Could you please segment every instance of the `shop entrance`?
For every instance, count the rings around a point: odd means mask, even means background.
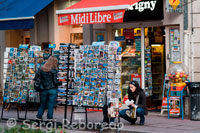
[[[144,30],[144,61],[141,56],[142,56],[141,52],[142,48],[141,41],[141,28],[125,28],[117,29],[115,32],[115,40],[120,41],[120,44],[122,48],[122,61],[121,70],[122,68],[121,79],[122,99],[127,98],[128,85],[131,80],[137,80],[141,87],[144,86],[143,89],[145,90],[147,97],[147,104],[148,110],[153,110],[160,109],[162,101],[162,96],[163,82],[165,71],[165,27],[145,27]],[[141,72],[142,66],[142,62],[143,60],[144,62],[144,82],[142,82],[142,76]],[[142,83],[146,83],[143,86]]]

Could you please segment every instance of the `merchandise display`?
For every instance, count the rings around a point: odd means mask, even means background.
[[[152,60],[151,58],[152,65],[151,63],[152,67],[151,66],[152,70],[152,91],[155,97],[157,97],[158,100],[161,100],[162,98],[162,93],[164,77],[163,74],[164,76],[164,45],[160,44],[152,44],[151,46],[152,56]]]
[[[74,55],[74,51],[78,48],[76,45],[72,44],[65,43],[61,43],[60,46],[59,50],[55,50],[53,51],[53,55],[57,57],[59,62],[59,66],[58,79],[61,83],[62,81],[62,85],[58,87],[58,99],[57,97],[58,104],[65,104],[66,102],[66,96],[67,98],[67,105],[72,105],[73,99],[75,97],[76,93],[74,90]]]
[[[30,51],[26,45],[20,45],[19,49],[15,48],[6,48],[6,52],[4,54],[4,79],[5,77],[4,84],[4,96],[3,100],[8,103],[11,102],[22,103],[26,103],[27,101],[32,102],[39,102],[39,95],[34,89],[32,80],[35,76],[36,69],[40,67],[43,61],[42,56],[42,52],[40,51],[34,50],[36,51]]]
[[[123,99],[126,94],[127,94],[128,86],[129,82],[134,78],[131,79],[131,75],[140,75],[141,73],[141,58],[140,51],[135,51],[137,50],[132,47],[133,46],[128,46],[123,50],[122,55],[122,64],[121,66],[122,70],[121,77],[122,93],[122,97]],[[136,79],[139,80],[141,81],[141,79]],[[140,82],[139,83],[140,85]]]
[[[103,104],[108,104],[111,98],[121,98],[120,82],[121,64],[121,47],[120,47],[113,42],[111,42],[110,45],[94,45],[96,46],[88,45],[84,45],[80,47],[80,49],[75,51],[75,74],[74,87],[75,95],[73,95],[72,105],[73,104],[74,105],[90,107],[102,107],[105,105]]]
[[[151,47],[146,47],[145,50],[145,89],[148,90],[149,94],[151,89],[152,91],[152,78],[151,63]]]

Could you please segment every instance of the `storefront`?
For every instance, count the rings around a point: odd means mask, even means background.
[[[122,92],[122,97],[126,95],[129,82],[132,80],[137,80],[140,84],[142,88],[144,88],[148,98],[147,101],[149,111],[152,110],[161,105],[162,98],[163,78],[164,80],[165,68],[165,26],[163,26],[162,21],[164,17],[163,12],[163,1],[141,1],[134,5],[134,10],[126,11],[124,18],[124,24],[114,24],[113,26],[115,30],[115,39],[118,40],[123,37],[125,40],[121,41],[123,50],[122,57],[122,74],[121,78]],[[149,8],[145,7],[138,7],[139,5],[143,5],[153,2],[151,3],[155,2],[154,5],[149,6]]]
[[[176,43],[180,44],[183,40],[182,39],[182,35],[180,34],[182,23],[183,22],[177,21],[182,18],[181,14],[179,19],[175,14],[168,14],[164,8],[166,6],[165,1],[147,0],[143,0],[135,4],[132,4],[132,10],[126,10],[123,15],[123,21],[105,22],[98,22],[99,14],[97,13],[93,20],[87,18],[91,17],[87,14],[83,13],[89,11],[84,11],[76,17],[76,10],[74,13],[71,9],[80,10],[82,4],[79,1],[79,6],[75,5],[67,8],[65,13],[61,11],[58,11],[57,14],[59,14],[59,20],[64,23],[59,23],[60,25],[67,24],[81,23],[82,24],[93,24],[92,26],[82,25],[89,28],[87,30],[83,30],[83,39],[86,33],[88,40],[84,40],[87,45],[89,40],[100,41],[104,41],[108,42],[114,40],[119,41],[123,49],[122,56],[122,70],[121,77],[122,99],[127,93],[127,87],[130,80],[138,80],[141,86],[145,90],[148,97],[147,103],[150,110],[156,109],[160,109],[162,99],[163,87],[163,82],[166,69],[170,63],[174,60],[181,60],[181,52],[180,50],[182,46],[172,46]],[[103,10],[109,10],[105,5]],[[172,21],[169,20],[169,16],[171,16]],[[93,10],[88,12],[94,12]],[[73,19],[75,21],[70,21]],[[87,21],[92,20],[92,22]],[[175,57],[173,56],[178,55]]]
[[[165,28],[163,25],[162,21],[164,17],[163,12],[163,1],[148,1],[144,0],[132,5],[133,10],[124,11],[122,23],[121,24],[121,20],[111,22],[116,24],[107,24],[111,23],[106,21],[101,23],[108,23],[106,24],[94,24],[92,31],[93,37],[95,41],[105,41],[107,42],[113,40],[119,41],[123,49],[122,58],[122,70],[121,77],[122,99],[127,93],[128,84],[132,79],[136,80],[140,83],[141,87],[145,89],[147,95],[152,96],[149,101],[150,106],[158,106],[154,104],[161,105],[162,93],[162,87],[165,70]],[[87,13],[83,13],[78,16],[74,16],[75,12],[71,16],[63,15],[59,15],[60,25],[65,24],[84,23],[88,24],[90,19],[92,21],[89,23],[100,23],[98,18],[101,18],[99,13],[96,13],[96,17],[95,15],[93,21]],[[75,5],[67,9],[69,13],[71,9],[76,9],[78,6]],[[79,2],[79,7],[82,4]],[[152,98],[154,102],[152,104]],[[84,37],[84,31],[83,34]]]
[[[122,56],[122,64],[121,68],[122,70],[121,77],[122,99],[126,94],[129,81],[133,79],[138,80],[141,86],[145,90],[148,97],[147,103],[150,110],[156,109],[160,109],[161,104],[162,100],[163,86],[163,81],[166,69],[170,63],[174,60],[181,60],[181,46],[175,47],[174,44],[179,44],[183,41],[182,38],[182,34],[180,34],[182,24],[183,23],[177,20],[183,19],[182,18],[181,14],[178,18],[176,14],[170,14],[166,13],[165,8],[165,1],[154,0],[144,0],[135,4],[131,4],[132,9],[127,7],[122,9],[113,9],[107,5],[101,5],[102,9],[101,11],[98,7],[95,9],[88,8],[95,6],[90,4],[89,7],[82,10],[82,6],[83,6],[81,2],[70,7],[65,10],[57,11],[57,14],[59,14],[59,25],[72,24],[91,24],[89,25],[82,25],[89,28],[83,30],[83,39],[86,34],[88,38],[84,40],[84,44],[89,44],[88,40],[100,41],[104,41],[108,43],[109,41],[114,40],[119,41],[123,49]],[[116,15],[117,14],[119,19],[122,14],[123,18],[122,20],[116,19],[112,20],[112,16],[104,16],[104,19],[98,19],[103,17],[103,14],[98,13],[103,11],[108,13],[108,11],[112,13],[115,11]],[[119,10],[123,10],[120,14]],[[173,53],[179,52],[178,54],[173,54]],[[119,11],[116,14],[116,10]],[[176,55],[179,57],[174,57]]]

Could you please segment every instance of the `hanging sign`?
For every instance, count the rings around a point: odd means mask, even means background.
[[[163,0],[140,0],[140,1],[132,5],[132,10],[127,10],[124,15],[124,22],[135,21],[152,20],[162,20],[164,18],[163,7]]]
[[[132,29],[123,29],[123,37],[124,35],[126,39],[134,39],[134,28],[130,28]]]
[[[124,16],[125,10],[117,10],[113,11],[107,11],[95,12],[83,13],[67,14],[62,14],[58,16],[58,24],[61,25],[71,25],[84,24],[88,24],[105,23],[118,23],[123,22],[123,18]]]
[[[135,41],[136,47],[136,51],[141,51],[141,36],[135,36]]]
[[[49,44],[49,48],[56,48],[56,44]]]
[[[20,48],[23,49],[21,48],[27,49],[29,45],[27,44],[19,44],[19,48]]]
[[[182,12],[182,0],[166,0],[166,4],[167,12]]]
[[[39,46],[33,45],[35,46],[30,46],[30,51],[41,51],[41,46]]]
[[[125,40],[125,36],[117,36],[119,37],[115,37],[115,41],[124,41]]]

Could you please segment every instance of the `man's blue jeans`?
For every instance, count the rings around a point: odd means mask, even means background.
[[[47,105],[48,105],[48,108],[47,119],[53,119],[53,115],[54,107],[56,103],[57,93],[57,89],[48,89],[50,90],[45,90],[41,92],[40,93],[40,106],[38,110],[37,116],[36,117],[40,119],[42,119],[43,114]]]
[[[140,117],[140,123],[144,123],[145,119],[144,116],[145,110],[142,108],[137,108],[136,111],[136,115]],[[119,116],[130,122],[133,122],[135,120],[131,118],[126,115],[126,110],[130,110],[128,109],[123,109],[125,110],[121,110],[119,113]]]

